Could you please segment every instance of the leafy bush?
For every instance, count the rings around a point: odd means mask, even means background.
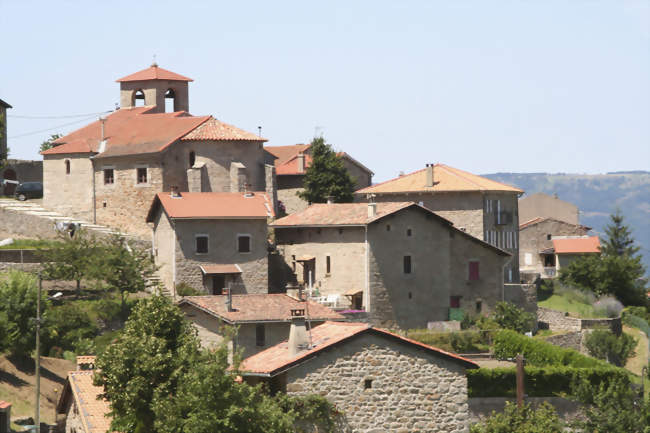
[[[577,368],[564,366],[550,367],[525,367],[525,391],[527,395],[535,397],[545,397],[572,394],[572,385],[586,381],[595,386],[615,380],[629,381],[629,374],[624,370],[605,365],[605,367],[585,368]],[[468,383],[468,397],[512,397],[516,395],[516,370],[513,366],[509,368],[481,368],[467,371]]]
[[[528,364],[534,366],[571,366],[577,368],[610,367],[608,363],[581,354],[575,350],[562,348],[551,344],[528,337],[509,330],[503,330],[496,334],[494,341],[494,352],[496,357],[500,359],[513,358],[519,353],[523,354]]]
[[[594,330],[588,336],[585,344],[591,355],[600,359],[604,359],[617,366],[624,366],[628,358],[632,356],[637,344],[637,340],[628,334],[622,333],[618,336],[608,330]]]
[[[492,317],[501,328],[510,329],[522,333],[532,331],[535,323],[535,315],[527,312],[513,304],[506,302],[499,302],[496,306]]]
[[[594,309],[597,314],[610,318],[619,317],[623,308],[623,304],[615,298],[611,297],[600,297],[593,305]]]
[[[470,433],[559,433],[564,431],[564,424],[559,418],[553,406],[547,402],[543,402],[537,409],[532,409],[530,404],[525,404],[520,410],[515,403],[506,402],[506,406],[503,412],[498,413],[493,411],[490,417],[471,427]]]
[[[33,275],[14,270],[7,273],[0,280],[0,338],[0,351],[5,350],[16,356],[25,356],[35,349],[35,336],[34,319],[36,311],[38,284]],[[41,312],[47,311],[50,302],[44,297],[41,303]],[[43,334],[47,333],[46,326],[41,326]]]
[[[407,336],[417,341],[448,351],[460,353],[469,353],[484,352],[489,350],[489,340],[490,336],[487,333],[479,331],[440,332],[434,332],[424,329],[419,330],[412,330],[408,331]]]
[[[647,321],[640,317],[635,315],[628,314],[623,316],[622,323],[627,325],[638,329],[645,333],[650,339],[650,326]]]
[[[98,332],[98,328],[96,324],[91,318],[87,311],[78,304],[73,302],[68,302],[58,306],[53,307],[43,316],[48,325],[48,334],[43,336],[45,353],[49,352],[51,347],[58,346],[64,350],[74,350],[81,340],[94,338]]]
[[[196,296],[204,294],[206,293],[204,293],[187,284],[183,282],[176,286],[176,291],[177,295],[182,296]]]
[[[639,317],[643,319],[647,322],[650,322],[650,313],[646,307],[638,306],[630,306],[623,309],[621,316],[624,320],[628,316],[635,316]]]

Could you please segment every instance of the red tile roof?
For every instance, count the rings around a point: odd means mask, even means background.
[[[322,204],[313,204],[304,210],[295,213],[279,219],[273,222],[272,227],[279,227],[304,226],[327,226],[350,225],[365,225],[410,206],[420,206],[412,202],[382,202],[377,204],[376,214],[373,218],[368,216],[368,203],[344,203]]]
[[[173,72],[162,68],[155,64],[150,67],[116,80],[118,82],[140,81],[153,80],[184,81],[192,83],[192,79]]]
[[[276,174],[281,175],[302,175],[306,172],[298,170],[298,153],[305,153],[304,169],[306,170],[312,163],[312,156],[308,152],[311,145],[307,144],[297,144],[288,146],[266,146],[265,149],[276,158],[274,162],[276,169]],[[336,154],[340,158],[344,158],[371,174],[375,174],[372,171],[343,151]]]
[[[249,294],[245,295],[232,295],[232,306],[235,311],[227,311],[225,304],[226,295],[199,296],[184,297],[178,305],[191,305],[219,318],[229,323],[234,323],[280,321],[285,322],[290,321],[290,310],[299,308],[308,310],[310,319],[319,321],[332,320],[346,320],[343,316],[323,305],[311,301],[301,302],[285,294]]]
[[[593,237],[569,238],[552,239],[554,250],[556,254],[577,254],[596,253],[600,253],[600,242],[598,236],[591,236]]]
[[[313,328],[311,332],[312,348],[291,356],[288,349],[288,341],[285,341],[249,357],[244,360],[240,367],[243,375],[254,375],[273,376],[295,365],[315,356],[320,352],[364,333],[372,333],[395,340],[404,344],[415,346],[425,351],[460,363],[467,368],[479,368],[476,363],[452,353],[433,347],[382,329],[374,328],[365,323],[345,322],[328,322]]]
[[[265,146],[264,149],[272,155],[277,158],[275,162],[276,167],[283,164],[297,155],[298,153],[307,151],[310,146],[309,144],[295,144],[297,145],[279,146]]]
[[[106,416],[110,411],[110,406],[108,401],[96,398],[103,392],[103,388],[93,384],[93,377],[94,371],[90,370],[69,372],[66,384],[57,406],[57,413],[64,413],[66,408],[65,401],[72,396],[77,405],[81,422],[84,429],[84,433],[105,433],[110,430],[111,418]]]
[[[209,274],[207,275],[216,274],[241,274],[242,272],[241,268],[236,264],[203,264],[199,266],[203,274]]]
[[[552,221],[561,223],[577,227],[588,231],[592,228],[582,225],[578,225],[559,220],[554,218],[548,217],[536,217],[519,225],[520,230],[537,224],[543,222],[548,221]]]
[[[212,118],[187,134],[180,139],[183,140],[210,140],[233,141],[268,141],[268,140],[259,136],[213,118]]]
[[[96,158],[115,156],[154,153],[161,151],[203,123],[209,120],[210,116],[194,117],[185,112],[165,113],[149,113],[153,107],[141,107],[120,109],[107,116],[104,122],[104,128],[105,148]],[[58,139],[54,143],[60,145],[40,153],[44,155],[77,153],[100,153],[101,130],[101,123],[99,120]]]
[[[299,170],[298,161],[298,155],[297,155],[280,165],[276,165],[276,175],[304,175],[308,167],[311,166],[313,160],[310,154],[304,154],[304,171]]]
[[[255,192],[248,196],[239,192],[232,193],[228,192],[182,192],[179,197],[172,197],[169,192],[161,192],[155,196],[150,208],[146,221],[152,223],[155,219],[157,210],[161,205],[169,218],[192,219],[264,219],[274,216],[273,206],[265,192]]]
[[[5,409],[11,406],[11,403],[1,400],[0,401],[0,409]]]
[[[374,185],[356,191],[355,194],[365,194],[372,193],[376,194],[407,193],[466,191],[503,191],[517,193],[523,193],[520,189],[443,164],[435,164],[434,168],[433,187],[426,187],[426,168]]]

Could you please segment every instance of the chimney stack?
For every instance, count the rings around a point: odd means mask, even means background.
[[[225,302],[226,308],[227,311],[230,312],[234,311],[232,305],[232,283],[230,283],[228,287],[224,289],[226,296]]]
[[[426,164],[426,187],[433,187],[434,181],[434,164]]]
[[[305,169],[305,156],[303,152],[300,152],[297,157],[298,171],[300,173],[304,173]]]
[[[170,196],[173,198],[181,198],[181,194],[180,194],[178,186],[172,185],[170,188],[171,191]]]
[[[306,328],[305,315],[305,309],[291,309],[291,323],[289,339],[288,343],[289,353],[290,356],[294,356],[301,352],[310,348],[310,342],[308,333]]]

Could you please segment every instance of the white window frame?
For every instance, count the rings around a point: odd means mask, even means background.
[[[236,249],[237,253],[242,254],[251,254],[253,250],[253,242],[252,235],[248,233],[237,233],[236,238]],[[239,251],[239,239],[242,237],[248,237],[249,239],[249,251],[247,252],[243,252]]]
[[[116,170],[114,165],[105,165],[107,166],[102,166],[101,171],[101,176],[102,184],[104,187],[108,187],[110,188],[115,187],[117,178],[116,174]],[[105,171],[107,170],[113,170],[113,183],[106,183],[105,180]]]
[[[137,187],[149,187],[150,185],[150,174],[149,165],[147,164],[136,164],[135,167],[135,177],[134,179],[136,188]],[[138,169],[140,169],[141,168],[145,168],[146,170],[147,177],[147,181],[143,183],[139,183],[138,180]]]
[[[210,250],[209,241],[209,235],[205,233],[196,233],[194,236],[194,251],[196,255],[205,255],[209,254]],[[198,252],[197,243],[197,238],[200,238],[198,237],[203,237],[207,238],[207,251],[205,252]]]

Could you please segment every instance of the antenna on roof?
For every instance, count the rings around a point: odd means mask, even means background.
[[[258,127],[258,136],[261,137],[262,126],[258,126],[257,129]]]
[[[158,64],[156,62],[156,54],[153,54],[153,64],[152,62],[151,67],[158,67]]]

